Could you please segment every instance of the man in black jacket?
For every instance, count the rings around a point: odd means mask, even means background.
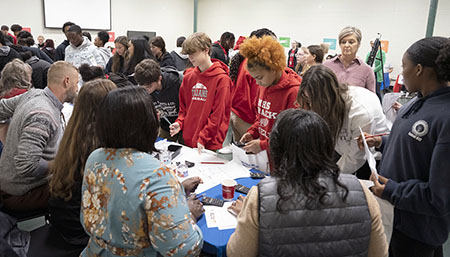
[[[159,64],[155,61],[151,59],[144,59],[135,67],[135,78],[137,83],[141,86],[143,86],[152,97],[156,109],[159,113],[160,121],[160,134],[159,136],[175,142],[179,139],[178,134],[171,138],[169,131],[170,131],[169,126],[178,118],[179,104],[179,91],[183,77],[183,75],[174,67],[168,66],[160,68]]]
[[[75,25],[75,24],[69,21],[69,22],[64,23],[62,30],[66,37],[66,39],[59,45],[58,46],[55,51],[55,61],[59,61],[60,60],[64,61],[65,59],[65,49],[70,43],[67,38],[67,32],[70,26]]]

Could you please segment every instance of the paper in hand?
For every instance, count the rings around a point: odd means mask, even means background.
[[[376,161],[372,153],[369,148],[366,140],[364,134],[363,130],[359,127],[362,139],[364,145],[365,157],[367,161],[370,168],[371,172],[375,174],[375,175],[378,180],[378,173],[376,169]]]

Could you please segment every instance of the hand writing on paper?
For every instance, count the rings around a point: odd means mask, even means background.
[[[245,201],[245,196],[244,198],[241,194],[241,196],[239,196],[237,200],[234,202],[232,204],[228,209],[233,211],[236,215],[236,216],[239,215],[239,214],[242,209],[244,199]]]
[[[378,147],[381,145],[382,141],[381,136],[379,136],[373,137],[373,136],[369,134],[364,132],[364,136],[366,140],[368,147],[374,147],[372,146]],[[364,146],[362,136],[361,138],[361,134],[357,139],[358,147],[361,149],[359,150],[364,150]]]
[[[205,148],[204,145],[200,144],[202,143],[197,143],[197,145],[198,153],[201,154],[202,150],[206,149]]]
[[[205,210],[204,211],[203,205],[200,200],[196,199],[196,195],[194,194],[193,194],[187,199],[189,210],[190,210],[192,219],[195,221],[203,214]]]
[[[177,122],[172,123],[169,127],[170,131],[170,135],[173,137],[175,135],[179,133],[180,129],[180,124]]]
[[[370,189],[374,194],[375,195],[381,198],[383,192],[388,181],[388,179],[380,175],[378,175],[378,180],[376,177],[375,173],[372,173],[370,177],[370,180],[374,182],[374,186],[370,187]]]
[[[254,139],[252,135],[251,134],[247,132],[248,133],[246,133],[241,137],[240,142],[245,143],[252,141]]]
[[[246,152],[247,153],[252,153],[256,154],[262,151],[261,147],[260,146],[260,139],[256,139],[246,143],[246,144],[243,148]]]
[[[186,195],[188,195],[192,193],[194,193],[197,188],[199,184],[203,183],[202,179],[199,177],[198,176],[194,177],[188,178],[182,182],[182,184],[184,188]]]
[[[402,107],[402,103],[401,105],[400,103],[396,101],[392,106],[392,108],[396,111],[397,111]]]

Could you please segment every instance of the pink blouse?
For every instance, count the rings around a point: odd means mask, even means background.
[[[347,84],[353,86],[357,86],[365,88],[375,93],[375,77],[373,69],[368,65],[360,58],[356,57],[346,69],[341,60],[341,55],[339,55],[325,62],[323,65],[333,70],[336,75],[339,82]]]

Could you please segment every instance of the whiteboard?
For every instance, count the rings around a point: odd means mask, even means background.
[[[47,28],[57,28],[61,29],[65,22],[70,21],[78,25],[83,29],[102,30],[111,30],[111,0],[43,0],[44,10],[44,26]]]

